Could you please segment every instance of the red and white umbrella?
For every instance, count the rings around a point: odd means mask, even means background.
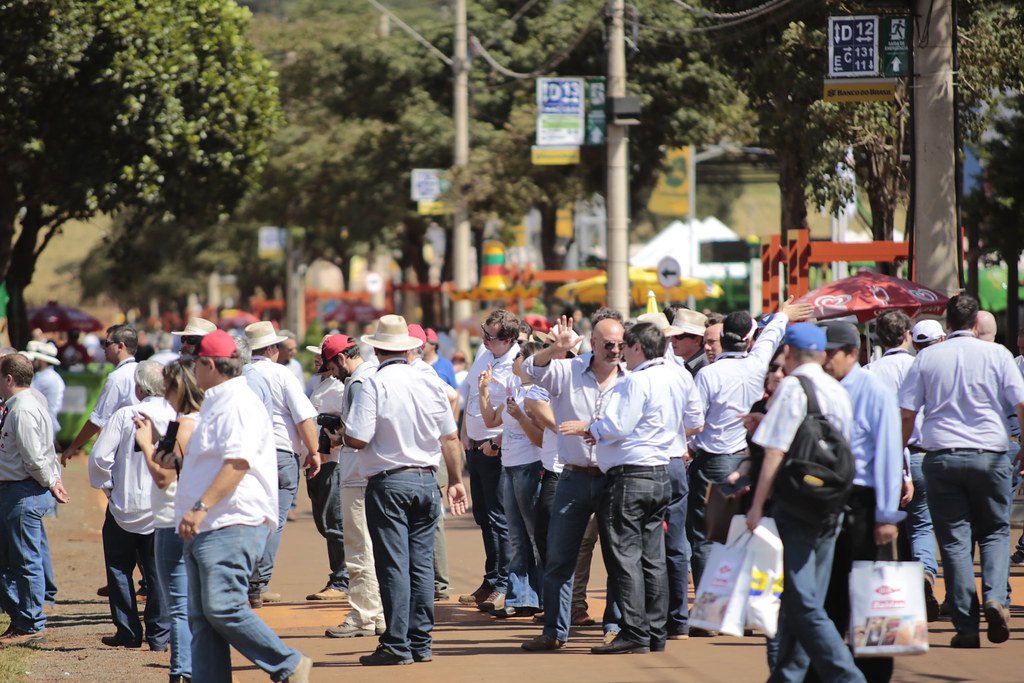
[[[863,269],[853,276],[826,284],[800,297],[795,303],[805,303],[813,306],[812,316],[819,320],[842,317],[855,316],[859,322],[868,322],[886,310],[900,309],[912,317],[918,314],[938,314],[944,311],[949,298],[937,291],[912,281],[880,274],[871,270]]]

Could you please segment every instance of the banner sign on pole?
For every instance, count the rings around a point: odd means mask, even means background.
[[[907,76],[910,72],[910,50],[908,33],[910,25],[909,16],[896,16],[894,17],[882,17],[881,34],[881,74],[888,77]]]
[[[282,228],[274,226],[265,226],[259,228],[258,235],[258,258],[275,258],[283,255],[287,247],[288,238],[287,231]]]
[[[431,169],[419,168],[413,170],[411,176],[411,200],[417,202],[434,202],[450,188],[450,182],[444,177],[445,171],[441,169]]]
[[[606,77],[588,77],[586,81],[587,91],[586,129],[585,145],[604,145],[606,141],[607,130],[606,121]]]
[[[583,144],[585,131],[585,107],[584,78],[537,78],[537,109],[536,144],[540,147],[550,146],[557,147],[577,146]]]
[[[878,56],[879,16],[833,16],[828,18],[829,52],[829,69],[828,76],[832,78],[853,77],[872,77],[878,75]]]

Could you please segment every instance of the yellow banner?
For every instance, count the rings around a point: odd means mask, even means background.
[[[824,100],[831,102],[877,102],[890,101],[895,98],[896,80],[876,79],[831,79],[824,82]]]
[[[671,149],[666,153],[665,169],[659,177],[657,184],[649,200],[647,208],[651,213],[668,216],[683,217],[689,215],[690,184],[692,180],[690,176],[690,161],[692,147],[677,149]]]
[[[419,215],[443,215],[452,213],[452,208],[449,203],[442,201],[421,201],[417,203],[417,211]]]
[[[580,152],[579,147],[538,147],[534,146],[532,149],[531,158],[533,165],[575,165],[580,163]]]

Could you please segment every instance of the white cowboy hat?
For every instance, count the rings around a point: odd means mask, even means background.
[[[318,355],[322,355],[322,350],[323,344],[332,334],[326,334],[322,339],[321,344],[318,346],[307,345],[305,348],[308,352]]]
[[[689,334],[704,337],[706,329],[707,317],[699,312],[684,308],[677,311],[674,318],[672,325],[666,328],[662,331],[665,336],[674,336],[684,334]]]
[[[669,327],[671,327],[667,318],[662,312],[657,312],[653,313],[646,313],[637,317],[637,323],[648,323],[652,324],[660,331],[664,333]]]
[[[389,314],[381,317],[378,322],[375,331],[372,335],[362,335],[361,341],[375,348],[390,351],[408,351],[422,346],[423,341],[409,335],[406,321],[403,316]]]
[[[28,341],[27,350],[21,353],[30,359],[43,361],[51,365],[60,365],[61,363],[58,357],[58,350],[55,344],[51,342],[35,341]]]
[[[278,344],[287,340],[287,337],[278,335],[270,321],[260,321],[249,325],[245,327],[245,335],[251,349],[254,351]]]
[[[178,331],[172,331],[171,334],[177,336],[204,336],[216,330],[217,326],[211,321],[198,317],[191,317],[188,322],[184,330]]]

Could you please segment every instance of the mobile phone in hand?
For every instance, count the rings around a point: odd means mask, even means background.
[[[722,494],[728,497],[731,497],[742,491],[746,488],[752,486],[752,481],[748,475],[742,475],[733,483],[726,481],[717,485]]]

